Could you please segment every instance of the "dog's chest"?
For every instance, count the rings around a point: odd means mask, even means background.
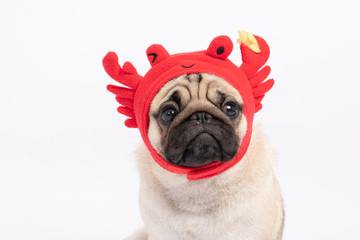
[[[192,194],[190,189],[187,194],[181,195],[181,191],[166,196],[156,191],[143,191],[144,194],[140,194],[141,212],[145,223],[151,230],[156,240],[166,240],[170,239],[175,240],[209,240],[250,239],[253,222],[252,215],[248,213],[251,207],[246,204],[241,204],[241,198],[240,193],[235,193],[228,195],[221,191],[217,191],[201,189],[197,189],[197,193]]]

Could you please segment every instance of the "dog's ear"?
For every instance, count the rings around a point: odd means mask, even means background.
[[[169,54],[163,46],[159,44],[153,44],[147,49],[146,53],[151,66],[153,66],[162,61],[170,56]]]

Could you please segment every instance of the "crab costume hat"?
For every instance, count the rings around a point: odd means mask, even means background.
[[[263,67],[267,60],[270,52],[267,44],[262,38],[243,31],[239,31],[239,42],[243,61],[240,68],[228,59],[234,45],[228,36],[218,36],[212,40],[207,50],[194,52],[170,55],[161,45],[155,44],[149,47],[146,52],[149,61],[152,67],[143,77],[139,75],[133,65],[129,62],[125,62],[122,69],[119,64],[117,55],[113,52],[109,52],[103,59],[103,66],[109,76],[126,87],[108,85],[107,89],[116,95],[116,100],[122,105],[117,110],[122,114],[130,118],[125,121],[126,126],[132,128],[139,128],[143,140],[153,158],[160,166],[173,173],[186,174],[189,180],[196,180],[211,177],[220,174],[233,166],[241,160],[247,151],[251,137],[254,114],[262,108],[261,102],[266,92],[271,89],[274,83],[273,79],[265,81],[271,71],[269,66]],[[247,122],[247,128],[240,145],[239,150],[233,159],[227,162],[215,162],[199,167],[182,167],[173,165],[164,159],[152,146],[148,137],[149,117],[150,106],[155,96],[164,85],[171,80],[182,75],[195,73],[209,73],[222,78],[237,90],[243,99],[243,115]]]

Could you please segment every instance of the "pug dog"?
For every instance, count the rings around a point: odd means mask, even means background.
[[[272,168],[274,160],[274,154],[272,149],[257,125],[255,125],[249,147],[244,158],[233,167],[221,174],[209,178],[193,181],[187,180],[186,176],[169,172],[157,164],[152,158],[145,146],[140,146],[137,153],[137,161],[140,177],[139,205],[145,227],[126,240],[247,240],[281,240],[284,223],[284,215],[282,199],[277,181]],[[167,83],[155,97],[150,109],[149,139],[158,152],[175,165],[192,167],[205,165],[213,161],[228,161],[235,156],[245,129],[246,120],[242,118],[242,99],[238,92],[224,80],[214,75],[204,73],[181,76]]]
[[[109,53],[103,60],[104,68],[111,77],[130,88],[111,86],[107,89],[116,94],[118,102],[123,105],[118,111],[130,117],[125,124],[129,127],[138,127],[145,143],[140,146],[137,152],[137,162],[140,178],[139,205],[144,227],[125,239],[128,240],[281,240],[284,224],[284,216],[283,203],[278,183],[273,173],[274,153],[258,125],[252,123],[254,113],[261,109],[261,102],[265,93],[272,87],[273,81],[262,82],[268,75],[271,70],[267,67],[261,68],[269,56],[268,46],[264,40],[245,32],[239,32],[241,38],[241,49],[243,56],[243,63],[239,69],[227,59],[232,49],[232,41],[227,37],[221,36],[214,39],[206,51],[182,55],[169,55],[163,47],[158,45],[149,47],[147,53],[152,69],[142,79],[131,64],[127,63],[121,68],[114,53]]]

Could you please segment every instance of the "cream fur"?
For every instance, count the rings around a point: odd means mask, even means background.
[[[192,181],[187,180],[186,175],[172,173],[162,168],[153,160],[146,147],[142,144],[137,152],[137,160],[140,177],[140,183],[139,202],[141,215],[145,224],[145,228],[141,229],[126,239],[129,240],[281,240],[284,217],[282,200],[278,184],[273,172],[274,153],[258,126],[254,125],[250,146],[244,158],[232,168],[214,177]],[[154,99],[150,112],[155,112],[163,99],[175,89],[181,91],[181,85],[187,84],[186,91],[182,92],[183,99],[192,99],[191,102],[185,103],[185,108],[196,108],[200,106],[206,109],[206,99],[211,98],[212,89],[221,89],[233,94],[239,103],[243,101],[236,91],[223,80],[213,75],[203,74],[203,80],[197,82],[193,79],[189,81],[183,77],[174,80],[165,85]],[[151,118],[149,129],[149,139],[156,150],[161,154],[161,130],[155,120]],[[240,138],[246,129],[246,119],[243,118],[236,129]],[[193,101],[197,104],[192,106]]]
[[[141,179],[139,201],[141,214],[148,233],[148,240],[189,240],[193,239],[200,240],[277,240],[281,239],[284,218],[282,200],[277,182],[274,176],[272,168],[274,156],[272,149],[256,125],[253,131],[253,136],[246,156],[236,166],[217,176],[202,180],[188,181],[185,175],[174,174],[160,167],[151,157],[146,147],[142,146],[138,150],[137,160]],[[145,238],[127,238],[130,239],[143,240]]]

